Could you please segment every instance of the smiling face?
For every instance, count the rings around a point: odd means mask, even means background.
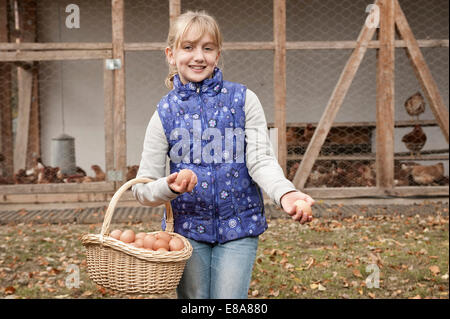
[[[200,82],[207,78],[211,77],[220,57],[220,51],[211,34],[205,33],[200,36],[191,27],[184,35],[178,47],[174,49],[167,47],[165,51],[169,64],[176,66],[180,79],[183,84],[190,82]]]

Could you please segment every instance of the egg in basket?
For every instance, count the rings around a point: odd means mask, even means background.
[[[153,182],[150,178],[136,178],[127,182],[119,188],[112,198],[107,209],[100,234],[86,234],[81,239],[82,243],[86,249],[87,259],[87,266],[89,277],[98,285],[117,291],[127,293],[140,293],[147,294],[164,293],[176,288],[182,276],[186,262],[192,254],[193,249],[190,243],[185,237],[173,232],[173,214],[170,202],[164,203],[166,210],[166,230],[146,233],[134,234],[132,230],[118,231],[109,232],[110,224],[115,207],[122,194],[134,184]]]

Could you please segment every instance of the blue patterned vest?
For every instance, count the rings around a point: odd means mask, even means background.
[[[216,68],[212,78],[196,83],[190,82],[183,86],[177,74],[174,79],[174,89],[161,99],[157,108],[169,145],[170,169],[171,173],[186,169],[194,171],[198,178],[198,182],[192,192],[182,194],[171,201],[174,217],[174,231],[186,237],[199,241],[213,243],[222,243],[243,237],[260,235],[268,228],[264,213],[263,195],[259,187],[249,175],[245,160],[245,106],[246,87],[240,84],[224,81],[220,69]],[[165,220],[163,220],[163,230],[165,227]]]

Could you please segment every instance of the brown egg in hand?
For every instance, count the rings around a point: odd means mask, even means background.
[[[309,215],[312,216],[312,211],[311,207],[306,201],[302,200],[298,200],[293,204],[302,210],[303,212],[304,213]]]
[[[194,175],[196,174],[191,170],[187,169],[183,169],[179,171],[177,177],[175,181],[177,185],[181,185],[183,180],[187,180],[189,185],[190,180],[193,174]]]
[[[133,231],[131,230],[125,230],[122,234],[121,233],[120,240],[126,243],[130,243],[134,242],[135,238],[135,235]]]

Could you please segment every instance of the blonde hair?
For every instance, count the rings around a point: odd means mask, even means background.
[[[187,11],[176,18],[170,27],[167,39],[167,45],[172,51],[180,47],[182,41],[184,36],[188,31],[193,30],[199,36],[196,40],[205,34],[209,33],[212,37],[216,46],[220,52],[222,48],[222,36],[217,21],[209,14],[202,10],[203,11]],[[169,73],[165,81],[166,86],[171,90],[173,87],[173,79],[176,74],[178,74],[176,67],[169,64]]]

